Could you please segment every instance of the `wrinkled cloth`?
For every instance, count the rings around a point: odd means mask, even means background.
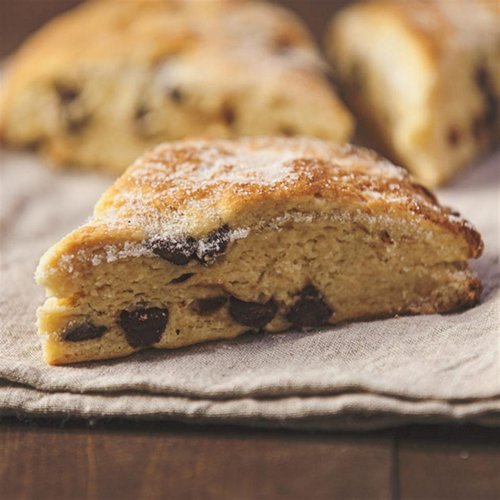
[[[35,325],[35,313],[45,294],[33,281],[34,268],[45,250],[91,215],[93,205],[112,179],[89,173],[52,171],[31,155],[1,151],[1,164],[0,371],[0,410],[1,414],[71,416],[88,418],[113,417],[180,420],[317,429],[366,429],[417,422],[471,421],[488,425],[500,424],[500,153],[495,154],[466,171],[454,184],[439,192],[440,201],[457,209],[481,231],[486,245],[483,257],[471,264],[485,285],[481,303],[473,309],[453,314],[406,317],[341,325],[304,332],[246,335],[235,340],[214,342],[171,351],[151,350],[118,360],[54,367],[44,364]]]

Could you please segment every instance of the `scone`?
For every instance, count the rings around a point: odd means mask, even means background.
[[[412,171],[422,182],[431,187],[447,181],[500,139],[500,2],[496,0],[409,0],[405,1],[379,0],[355,4],[344,9],[333,19],[327,39],[327,49],[346,96],[360,116],[372,129],[384,145],[386,153]]]
[[[192,140],[160,145],[135,162],[99,200],[92,219],[57,243],[42,258],[35,277],[46,289],[48,298],[38,313],[38,329],[42,336],[46,362],[56,364],[124,356],[146,347],[175,348],[209,340],[231,338],[250,330],[277,332],[291,328],[314,327],[352,320],[405,314],[446,312],[473,305],[479,298],[481,285],[468,268],[467,259],[478,257],[483,249],[480,235],[456,213],[440,206],[432,194],[410,180],[406,172],[368,150],[306,138],[249,138],[237,140]]]
[[[21,147],[37,147],[55,163],[63,165],[75,164],[120,173],[146,149],[160,142],[192,136],[227,137],[263,135],[310,135],[341,142],[348,140],[353,127],[352,117],[334,93],[324,73],[326,68],[307,30],[293,14],[272,4],[239,0],[98,0],[87,2],[51,22],[25,43],[8,68],[1,103],[3,136],[6,142]]]

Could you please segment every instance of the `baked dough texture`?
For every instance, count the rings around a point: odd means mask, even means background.
[[[347,100],[380,141],[386,154],[409,169],[428,187],[434,187],[447,181],[500,139],[500,2],[496,0],[376,0],[350,5],[333,18],[327,37],[327,51]]]
[[[24,44],[8,66],[1,104],[3,136],[6,142],[16,146],[38,148],[56,164],[97,168],[119,174],[146,149],[165,140],[174,140],[192,136],[228,137],[266,135],[309,135],[340,142],[348,141],[353,128],[352,116],[335,94],[325,75],[326,67],[310,35],[300,20],[289,11],[269,3],[237,0],[96,0],[87,2],[50,22]]]
[[[412,182],[406,171],[364,149],[305,138],[250,138],[235,140],[187,140],[157,146],[135,162],[101,198],[90,221],[64,238],[42,257],[35,277],[46,289],[48,298],[37,314],[46,362],[56,364],[124,356],[146,347],[174,348],[210,340],[231,338],[248,331],[277,332],[293,328],[316,327],[352,320],[407,314],[448,312],[475,304],[481,294],[481,284],[468,268],[468,259],[478,257],[483,249],[480,235],[455,212],[440,206],[430,191]]]

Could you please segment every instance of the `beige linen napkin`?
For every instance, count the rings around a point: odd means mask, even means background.
[[[171,418],[205,422],[217,421],[247,424],[333,429],[371,428],[420,421],[472,421],[488,424],[500,424],[500,227],[500,154],[493,155],[467,172],[453,185],[440,193],[442,201],[457,208],[481,230],[485,241],[485,254],[474,266],[485,286],[481,304],[473,309],[455,314],[413,317],[356,323],[305,332],[243,336],[239,339],[189,347],[175,351],[148,351],[124,359],[60,367],[49,367],[43,363],[35,326],[35,310],[43,298],[43,291],[33,283],[33,273],[40,255],[53,243],[88,217],[95,202],[111,179],[80,173],[56,173],[46,168],[30,155],[2,152],[1,193],[0,411],[5,414],[60,415],[92,417],[115,416],[141,418]]]

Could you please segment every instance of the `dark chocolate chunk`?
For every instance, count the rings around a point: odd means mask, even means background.
[[[460,141],[460,133],[456,127],[450,127],[450,128],[447,133],[447,141],[451,146],[455,147],[459,145]]]
[[[135,134],[143,138],[152,138],[155,134],[155,130],[151,127],[151,123],[148,119],[152,112],[152,109],[148,105],[143,102],[140,102],[135,109],[133,115],[132,124]]]
[[[474,77],[476,84],[483,94],[484,106],[484,111],[481,122],[483,123],[484,127],[489,127],[495,125],[499,115],[499,104],[500,96],[498,96],[490,74],[485,66],[481,65],[476,70]],[[479,121],[475,128],[478,128]]]
[[[220,256],[224,253],[230,240],[229,229],[229,225],[223,225],[223,226],[214,231],[199,242],[198,247],[196,251],[196,255],[199,261],[203,264],[208,265],[212,263]]]
[[[229,308],[230,313],[234,320],[240,324],[254,328],[262,328],[272,320],[278,311],[278,304],[272,299],[265,303],[248,302],[242,301],[234,297],[230,297]]]
[[[184,96],[182,92],[178,87],[173,87],[175,88],[170,89],[168,93],[169,98],[174,102],[177,103],[181,103],[184,98]]]
[[[393,244],[394,243],[390,235],[386,230],[382,230],[379,234],[381,239],[384,243],[391,244]]]
[[[64,123],[66,130],[69,134],[74,135],[81,133],[87,126],[90,122],[90,116],[86,114],[78,113],[64,113]]]
[[[196,300],[193,304],[193,308],[197,313],[201,315],[205,315],[210,314],[220,309],[227,301],[227,296],[221,295],[222,296],[209,297]]]
[[[228,126],[229,126],[233,125],[236,120],[236,113],[234,107],[229,104],[230,103],[226,103],[222,106],[221,113],[221,117],[223,122]]]
[[[98,326],[90,322],[86,322],[65,329],[62,335],[63,340],[72,342],[88,340],[97,338],[102,337],[108,328],[102,325]]]
[[[171,284],[175,284],[184,282],[191,278],[196,273],[185,273],[174,279],[170,281]]]
[[[310,327],[321,326],[327,324],[330,317],[334,312],[330,306],[325,302],[317,288],[312,285],[307,285],[300,293],[300,297],[288,312],[286,317],[293,325],[301,327]]]
[[[159,239],[151,242],[151,246],[154,253],[160,257],[176,265],[182,266],[188,264],[189,261],[194,258],[197,250],[197,242],[194,238],[187,236],[176,240],[172,239]]]
[[[62,104],[67,105],[79,98],[81,92],[80,89],[73,85],[68,83],[62,82],[54,82],[54,88],[59,100]]]
[[[290,137],[296,135],[297,132],[296,131],[292,126],[288,126],[284,125],[285,126],[281,126],[279,130],[280,134],[286,137]]]
[[[139,104],[134,113],[134,120],[137,122],[143,121],[145,117],[149,114],[151,110],[147,108],[145,104]]]
[[[67,133],[71,135],[75,135],[81,133],[84,128],[89,124],[91,117],[89,113],[85,111],[80,100],[81,90],[73,84],[62,82],[54,82],[54,88],[60,103],[60,114],[63,126]]]
[[[481,65],[476,68],[474,76],[475,81],[477,85],[481,90],[485,90],[489,85],[489,76],[487,68],[483,65]]]
[[[124,332],[128,343],[133,347],[147,347],[159,341],[167,325],[169,317],[169,313],[167,308],[151,307],[153,308],[140,308],[130,311],[124,310],[120,312],[119,319],[119,323]]]

